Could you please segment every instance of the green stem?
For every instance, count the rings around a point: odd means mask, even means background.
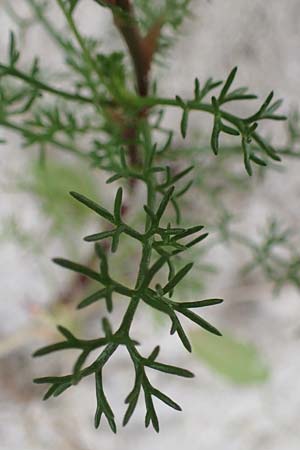
[[[139,97],[126,93],[123,101],[129,103],[127,104],[131,106],[136,109],[151,108],[158,106],[165,106],[181,108],[183,107],[179,104],[177,99],[166,98],[160,97]],[[198,101],[193,100],[185,101],[186,110],[193,111],[201,111],[206,112],[210,114],[215,115],[215,110],[213,105],[208,103],[202,103]],[[235,125],[242,134],[244,132],[245,126],[244,119],[238,117],[226,111],[219,109],[219,113],[222,118],[227,121]],[[276,120],[285,120],[285,116],[278,116]],[[269,119],[273,120],[275,117],[264,117],[264,119]]]
[[[34,87],[40,90],[62,97],[67,100],[78,101],[86,103],[93,104],[93,99],[89,97],[83,96],[79,94],[74,94],[67,91],[62,90],[55,88],[40,81],[12,67],[7,66],[0,63],[0,70],[4,70],[4,76],[8,75],[22,80]]]
[[[51,138],[47,135],[45,139],[46,139],[46,143],[51,144],[59,149],[65,150],[80,157],[85,159],[90,157],[88,153],[84,153],[71,144],[68,144],[56,139],[52,138]],[[27,136],[25,135],[28,134],[28,130],[17,124],[0,118],[0,125],[6,128],[13,130],[17,132],[23,136]],[[35,133],[35,137],[39,137],[37,133]],[[45,136],[41,135],[40,135],[41,139]],[[37,144],[41,143],[37,141],[36,144]]]
[[[152,153],[153,149],[151,133],[151,130],[147,120],[144,120],[141,125],[141,126],[145,141],[145,155],[144,172],[146,176],[145,180],[147,187],[147,205],[149,209],[154,210],[155,204],[155,196],[156,192],[155,187],[155,180],[154,175],[149,171],[152,167],[153,163]],[[146,232],[150,223],[150,217],[147,215],[145,227],[145,232]]]
[[[63,12],[69,26],[80,47],[86,60],[92,69],[98,74],[97,66],[94,63],[94,61],[90,54],[88,49],[85,44],[84,40],[81,35],[74,21],[72,16],[66,9],[64,5],[62,0],[57,0],[57,2]]]
[[[149,125],[145,119],[142,128],[145,140],[145,173],[147,173],[147,177],[145,181],[147,186],[147,205],[149,209],[153,210],[155,206],[155,179],[153,175],[149,170],[152,166],[152,158],[149,156],[152,149],[151,137]],[[143,247],[138,276],[136,281],[135,288],[138,291],[148,273],[151,257],[152,247],[152,243],[147,237],[146,240],[142,243]],[[124,332],[128,336],[132,322],[140,301],[140,296],[138,293],[132,297],[119,329],[120,333]],[[145,224],[145,233],[147,230],[149,225],[148,216],[147,216]]]
[[[32,9],[37,19],[40,21],[44,28],[56,43],[60,45],[61,47],[65,48],[66,46],[65,42],[61,36],[59,32],[53,25],[50,21],[43,13],[43,8],[34,1],[36,0],[27,0],[27,1]]]
[[[138,108],[149,107],[149,108],[157,106],[167,106],[181,108],[176,99],[163,98],[145,97],[139,97],[135,102],[134,98],[133,101],[137,106]],[[187,109],[190,110],[207,112],[215,116],[215,111],[213,105],[206,103],[200,103],[193,100],[185,102]],[[223,119],[236,125],[238,129],[243,129],[242,120],[236,116],[232,114],[220,109],[219,111]]]
[[[95,73],[99,79],[99,81],[104,82],[100,78],[98,69],[88,49],[85,44],[84,40],[79,31],[74,21],[72,16],[66,9],[64,5],[62,0],[56,0],[65,17],[68,24],[74,36],[82,51],[82,54],[86,62],[89,66],[92,72],[96,72]],[[93,102],[99,114],[103,113],[100,109],[101,103],[101,99],[99,96],[98,90],[90,73],[86,72],[86,75],[85,75],[87,82],[94,97],[94,101]]]

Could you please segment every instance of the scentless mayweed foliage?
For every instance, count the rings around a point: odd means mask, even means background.
[[[15,36],[11,32],[7,61],[0,64],[1,87],[0,126],[20,133],[26,147],[38,146],[41,160],[46,158],[47,149],[52,146],[72,154],[109,174],[107,184],[120,183],[111,209],[107,210],[97,202],[97,198],[88,198],[80,192],[71,192],[70,202],[78,202],[103,221],[103,228],[98,233],[84,237],[88,245],[92,245],[99,268],[60,258],[53,259],[56,264],[96,282],[98,289],[78,304],[78,309],[86,308],[98,301],[105,303],[108,313],[112,311],[115,300],[127,301],[127,308],[120,325],[112,324],[106,316],[102,321],[103,334],[92,340],[81,339],[62,326],[57,327],[64,340],[40,349],[33,354],[37,357],[69,349],[78,349],[80,353],[69,375],[37,378],[35,383],[50,385],[44,398],[56,397],[88,376],[94,377],[97,403],[94,426],[98,427],[104,414],[113,432],[117,430],[114,415],[103,388],[103,369],[120,345],[125,347],[135,371],[132,389],[125,401],[128,406],[123,422],[125,426],[132,416],[140,396],[144,396],[146,410],[145,425],[159,431],[159,424],[153,401],[155,397],[176,410],[181,410],[180,406],[149,381],[148,368],[187,379],[194,376],[189,370],[168,364],[159,359],[159,345],[149,355],[143,355],[131,330],[138,307],[143,303],[170,318],[171,334],[176,334],[188,352],[192,351],[189,339],[181,323],[181,318],[185,317],[210,333],[221,336],[220,332],[195,311],[222,303],[218,298],[180,302],[172,300],[172,294],[193,267],[189,259],[190,249],[201,244],[208,234],[200,223],[187,227],[181,213],[181,200],[191,187],[193,180],[191,163],[178,171],[166,162],[171,158],[174,132],[163,128],[162,121],[164,108],[177,108],[181,114],[179,128],[183,139],[187,136],[189,128],[189,114],[193,111],[203,112],[212,117],[210,146],[214,156],[222,152],[222,137],[229,134],[232,138],[248,175],[271,161],[281,161],[278,152],[261,136],[261,120],[285,120],[277,111],[281,104],[271,92],[256,111],[245,118],[226,111],[228,103],[252,100],[256,98],[247,88],[236,86],[237,67],[233,68],[224,81],[209,79],[203,83],[196,78],[191,99],[182,98],[175,94],[169,98],[159,97],[156,84],[151,81],[151,64],[159,60],[175,38],[184,16],[189,15],[189,0],[166,0],[149,2],[145,0],[94,0],[99,8],[109,9],[116,27],[125,42],[132,63],[131,67],[124,52],[101,53],[97,40],[85,38],[79,30],[74,15],[81,1],[55,0],[67,26],[67,33],[61,34],[47,16],[47,3],[34,0],[26,0],[28,5],[64,54],[67,85],[67,90],[48,83],[36,58],[26,70],[20,67],[18,47]],[[142,252],[134,286],[130,287],[112,277],[110,253],[118,253],[124,235],[133,240]],[[134,227],[123,198],[125,188],[128,198],[142,183],[146,187],[147,197],[142,213],[144,220],[143,230]],[[263,248],[248,243],[254,253],[254,265],[261,264],[274,281],[280,283],[282,279],[268,268],[261,252],[267,255],[277,235],[274,223],[271,227],[272,239],[267,238]],[[295,272],[299,267],[298,260],[290,264],[289,280],[298,280]],[[86,151],[80,144],[83,135],[89,137],[90,147]],[[98,354],[95,360],[87,366],[88,355],[97,349]],[[170,208],[174,210],[174,220],[170,223],[165,214]],[[156,137],[160,135],[164,137],[164,143]]]

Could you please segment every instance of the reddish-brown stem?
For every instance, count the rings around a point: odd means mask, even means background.
[[[153,27],[147,36],[143,37],[137,24],[133,8],[130,0],[112,0],[111,4],[116,7],[112,9],[114,21],[127,46],[132,59],[135,73],[137,93],[141,96],[147,96],[149,89],[149,77],[153,56],[158,38],[158,27]],[[147,115],[146,110],[142,110],[125,126],[123,135],[124,139],[127,144],[130,163],[133,167],[140,165],[138,150],[136,143],[137,125],[138,119]],[[130,180],[130,186],[132,190],[137,180]]]
[[[111,4],[119,8],[122,12],[121,14],[116,7],[112,9],[115,23],[126,43],[134,65],[137,87],[137,91],[139,95],[144,96],[148,95],[149,83],[149,74],[154,53],[156,49],[157,43],[159,37],[161,25],[160,21],[152,27],[147,36],[143,37],[137,23],[132,5],[130,0],[115,0]]]

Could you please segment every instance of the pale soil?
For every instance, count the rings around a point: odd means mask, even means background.
[[[131,424],[116,436],[111,435],[105,424],[102,429],[95,431],[92,426],[95,403],[93,381],[86,382],[57,399],[46,404],[40,401],[41,391],[30,384],[32,378],[72,364],[72,358],[55,364],[55,357],[44,363],[30,360],[30,351],[41,343],[35,332],[26,331],[32,322],[31,304],[47,305],[57,294],[58,288],[65,278],[58,269],[53,270],[48,258],[61,253],[60,243],[54,243],[43,257],[38,257],[14,244],[2,241],[0,262],[1,296],[0,311],[1,315],[0,342],[1,359],[0,430],[0,450],[95,450],[169,449],[210,450],[298,450],[300,446],[299,416],[300,412],[300,373],[299,340],[300,296],[293,288],[286,287],[278,298],[274,299],[270,288],[259,276],[250,278],[250,286],[241,286],[238,271],[243,253],[239,248],[223,249],[218,253],[220,260],[226,262],[223,273],[215,279],[207,295],[224,295],[226,306],[209,312],[209,318],[222,329],[227,330],[235,336],[256,344],[271,370],[271,378],[266,384],[252,387],[238,387],[229,383],[198,361],[178,350],[177,338],[170,339],[164,327],[152,326],[147,317],[141,317],[137,329],[149,348],[160,342],[164,348],[163,355],[169,362],[191,368],[198,375],[191,381],[155,375],[156,382],[183,405],[184,412],[180,414],[166,408],[158,406],[162,431],[158,436],[143,427],[143,406],[139,408]],[[190,95],[194,76],[204,79],[212,74],[221,78],[235,65],[239,65],[239,83],[248,85],[263,97],[273,88],[278,96],[286,99],[284,109],[287,113],[290,107],[300,103],[300,0],[239,0],[211,1],[196,0],[194,22],[187,23],[183,30],[183,38],[177,45],[163,81],[163,89],[170,94]],[[272,172],[264,185],[250,194],[241,212],[244,230],[255,231],[272,214],[299,231],[299,162],[286,162],[287,171],[285,175]],[[0,205],[3,219],[13,213],[22,217],[22,223],[28,228],[42,229],[41,219],[34,202],[20,194],[7,193],[3,188]],[[131,378],[131,371],[124,353],[113,362],[107,382],[107,389],[115,410],[120,411],[120,399],[125,397]],[[29,149],[20,150],[18,140],[12,138],[6,147],[1,147],[1,177],[6,182],[13,172],[20,174]],[[48,62],[56,62],[54,48],[37,31],[23,44],[28,55],[38,50],[47,57]],[[86,0],[86,11],[80,15],[81,23],[90,22],[89,30],[103,30],[104,35],[109,33],[109,15],[99,18]],[[1,40],[9,24],[0,1]],[[275,131],[272,143],[283,142],[283,131]],[[52,273],[53,280],[47,282],[39,266],[41,262],[47,273]],[[169,121],[176,121],[174,127],[178,127],[176,115],[169,114]],[[22,10],[24,0],[13,2]],[[26,345],[18,346],[25,339]],[[42,232],[36,239],[43,238]]]

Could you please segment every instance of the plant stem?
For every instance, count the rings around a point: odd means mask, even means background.
[[[2,64],[0,64],[0,70],[3,70],[5,76],[8,75],[22,80],[29,84],[35,88],[58,96],[68,100],[93,104],[93,99],[89,97],[83,96],[79,94],[74,94],[67,91],[62,90],[55,88],[40,81],[18,70],[13,67],[9,67]],[[107,102],[107,105],[110,105],[110,102]]]
[[[127,99],[133,106],[139,109],[144,107],[145,108],[152,108],[158,106],[167,106],[181,108],[179,104],[177,99],[164,98],[160,97],[132,97]],[[188,110],[203,111],[215,115],[215,111],[213,105],[208,103],[202,103],[198,101],[194,100],[185,101],[185,105]],[[243,119],[239,118],[233,114],[223,110],[219,109],[219,112],[222,118],[229,122],[233,124],[241,131],[243,131],[244,127]],[[271,117],[265,117],[264,119],[280,120],[284,120],[287,118],[284,116],[279,116],[275,117],[273,116]]]
[[[81,35],[73,19],[72,15],[66,9],[62,0],[56,0],[63,13],[70,28],[82,51],[82,54],[86,62],[90,67],[91,71],[95,73],[99,79],[99,72],[94,60],[85,44],[84,40]],[[101,98],[99,98],[99,94],[96,86],[92,77],[90,73],[86,72],[86,79],[94,98],[93,102],[98,112],[100,112]]]
[[[55,29],[55,28],[48,18],[43,14],[43,10],[41,6],[36,3],[35,0],[27,0],[27,1],[35,14],[37,18],[42,24],[44,28],[52,38],[60,47],[65,48],[66,46],[65,42],[58,30]]]
[[[71,144],[64,143],[64,142],[57,139],[51,138],[47,135],[45,139],[47,143],[51,144],[59,149],[61,149],[67,151],[80,157],[86,159],[90,158],[89,154],[81,151]],[[10,121],[3,119],[0,118],[0,125],[17,132],[23,136],[27,136],[25,135],[28,134],[28,130],[20,125]],[[35,138],[36,137],[40,136],[36,133],[35,134]],[[36,141],[36,144],[40,144],[41,142]],[[43,135],[40,135],[42,142]]]
[[[152,145],[150,132],[150,128],[146,120],[144,121],[143,126],[145,141],[145,171],[148,175],[146,180],[147,188],[147,205],[149,209],[153,210],[155,206],[155,196],[156,192],[154,184],[154,176],[149,170],[152,165],[152,158],[148,158],[151,150]],[[143,250],[139,267],[140,267],[135,286],[135,289],[139,289],[143,283],[145,278],[148,274],[149,266],[151,258],[152,244],[150,240],[143,243]],[[139,304],[140,296],[137,294],[132,297],[119,329],[119,330],[129,334],[130,329],[134,316]],[[145,222],[145,231],[147,231],[149,224],[148,215]]]
[[[116,5],[125,13],[125,17],[118,13],[116,9],[112,9],[115,23],[126,43],[134,65],[137,84],[137,88],[139,95],[146,96],[148,92],[148,75],[151,64],[151,60],[145,47],[145,42],[136,23],[136,21],[132,5],[129,0],[116,0]]]

